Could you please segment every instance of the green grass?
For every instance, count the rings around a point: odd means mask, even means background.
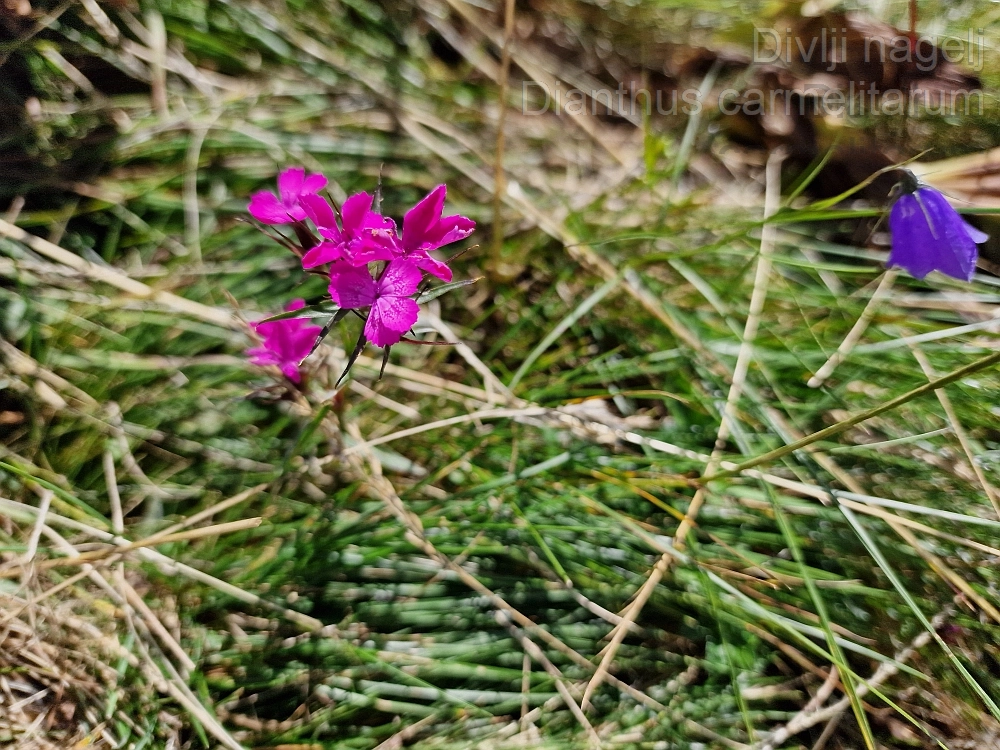
[[[41,563],[66,554],[48,534],[40,538],[33,578],[19,565],[36,520],[31,510],[3,502],[4,608],[52,647],[48,672],[0,642],[0,669],[40,689],[53,674],[76,675],[66,692],[77,713],[47,725],[50,747],[69,746],[104,729],[124,748],[215,747],[227,736],[246,747],[374,748],[394,736],[418,748],[619,746],[640,748],[761,747],[811,700],[835,664],[841,677],[826,705],[850,695],[826,747],[986,746],[1000,686],[996,515],[939,400],[927,392],[805,449],[774,456],[753,473],[711,481],[686,546],[672,542],[709,462],[737,359],[761,252],[763,162],[748,150],[724,181],[680,155],[685,122],[655,119],[638,128],[598,121],[590,135],[561,117],[508,117],[505,168],[522,191],[503,206],[504,252],[491,258],[491,181],[498,89],[488,75],[491,51],[461,7],[497,25],[479,6],[178,0],[144,5],[140,14],[105,9],[127,45],[101,36],[101,23],[76,4],[11,53],[5,102],[38,96],[42,113],[3,134],[2,149],[25,155],[14,176],[0,179],[0,195],[27,197],[16,224],[158,289],[247,317],[275,315],[293,296],[319,301],[325,284],[243,220],[248,197],[291,163],[325,171],[335,197],[382,184],[385,212],[396,217],[438,182],[449,184],[449,208],[477,219],[476,246],[456,263],[457,278],[486,277],[427,305],[470,348],[397,346],[382,381],[379,351],[368,351],[341,392],[334,389],[360,324],[348,318],[311,361],[309,388],[291,395],[241,357],[250,340],[239,321],[228,327],[87,278],[6,237],[0,250],[0,497],[35,507],[51,491],[50,525],[83,552],[113,529],[109,466],[126,512],[124,537],[137,541],[259,484],[260,489],[199,525],[262,517],[259,527],[137,550],[39,601],[28,602],[80,569]],[[943,377],[996,350],[995,331],[925,336],[984,319],[998,302],[994,280],[898,279],[857,348],[819,390],[805,384],[854,326],[883,271],[884,253],[851,238],[880,207],[813,203],[801,196],[776,215],[772,268],[749,371],[720,460],[746,462],[927,384],[907,336]],[[746,37],[735,6],[645,3],[517,8],[558,41],[559,18],[587,19],[580,44],[608,43],[617,55],[667,41],[713,44]],[[986,478],[997,485],[996,369],[983,369],[944,388]],[[664,552],[673,560],[615,655],[613,677],[594,692],[584,725],[560,690],[579,701],[614,625]],[[990,117],[914,124],[902,157],[935,145],[935,158],[1000,144]],[[156,110],[142,49],[160,17],[167,36],[166,112]],[[988,3],[970,3],[951,17],[921,3],[921,17],[952,32],[990,19]],[[692,154],[720,168],[721,138],[708,116],[693,133]],[[121,599],[123,575],[195,665],[189,670],[144,613]],[[787,738],[780,747],[814,746],[827,721]],[[92,77],[98,95],[79,89],[54,58]],[[933,306],[942,292],[961,294],[981,308]],[[411,427],[454,418],[451,424],[363,447]],[[508,409],[502,417],[468,418],[479,409]],[[886,138],[888,123],[857,124]],[[448,28],[466,45],[443,47]],[[624,169],[614,150],[641,167]]]

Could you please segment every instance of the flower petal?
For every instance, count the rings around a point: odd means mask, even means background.
[[[434,249],[438,248],[456,241],[464,239],[471,235],[475,228],[475,222],[468,218],[460,215],[452,215],[454,216],[445,217],[438,223],[437,230],[433,239]]]
[[[353,237],[363,228],[367,216],[370,211],[374,196],[364,192],[350,196],[341,206],[341,214],[343,230],[346,235]]]
[[[287,362],[281,365],[282,373],[291,380],[296,383],[301,382],[300,371],[297,363]]]
[[[365,266],[356,268],[344,263],[334,265],[331,271],[329,290],[333,301],[344,309],[354,309],[372,305],[376,299],[376,284]]]
[[[402,336],[418,319],[419,309],[415,301],[409,298],[397,297],[382,297],[376,301],[372,307],[364,329],[366,337],[377,346],[382,347],[389,346],[398,342]]]
[[[287,205],[292,205],[296,203],[300,194],[305,175],[305,170],[300,167],[294,167],[285,170],[278,176],[277,181],[281,201]]]
[[[325,241],[310,249],[302,258],[302,264],[304,269],[309,269],[323,264],[337,261],[343,259],[344,255],[343,251],[344,247],[342,242],[335,242]]]
[[[406,213],[403,220],[403,246],[407,252],[418,249],[425,244],[428,233],[432,231],[440,218],[446,196],[446,186],[442,184],[436,187],[424,198]]]
[[[389,261],[396,257],[395,244],[388,242],[374,233],[365,233],[358,239],[351,243],[351,263],[356,266],[360,266],[379,261]]]
[[[333,263],[344,258],[344,242],[321,242],[302,256],[302,268],[314,268],[325,263]]]
[[[934,242],[927,219],[915,194],[907,194],[900,197],[891,208],[889,221],[892,240],[892,247],[887,263],[889,267],[900,266],[917,279],[923,279],[934,267],[933,257],[935,253]]]
[[[299,203],[308,218],[320,229],[336,233],[336,239],[340,238],[340,232],[337,226],[335,213],[330,205],[323,197],[313,194],[306,194],[299,199]],[[324,232],[324,236],[334,239]]]
[[[989,240],[989,235],[968,223],[963,220],[966,231],[970,238],[977,244],[983,243]]]
[[[425,253],[415,253],[405,257],[420,269],[446,282],[451,282],[453,275],[449,266],[445,263]]]
[[[327,185],[328,181],[326,177],[319,173],[314,173],[305,177],[300,188],[300,195],[302,196],[316,193]]]
[[[275,353],[262,346],[249,349],[245,352],[251,363],[258,366],[265,366],[278,363]]]
[[[305,325],[297,330],[290,331],[287,342],[286,352],[290,361],[300,362],[306,358],[311,352],[319,336],[322,331],[322,327],[310,325]]]
[[[277,349],[272,345],[280,338],[283,327],[283,324],[287,322],[286,320],[281,320],[277,321],[258,322],[250,324],[254,330],[264,341],[264,347],[273,352]]]
[[[286,208],[272,192],[260,191],[252,195],[248,208],[249,213],[255,218],[263,223],[271,225],[289,223],[294,220],[289,216]]]
[[[422,279],[422,275],[416,265],[405,260],[396,260],[389,264],[378,283],[378,292],[380,297],[407,297],[415,293]]]
[[[386,235],[395,237],[396,233],[396,224],[390,217],[384,216],[373,211],[369,211],[365,219],[364,225],[364,229],[372,230]]]
[[[933,236],[939,245],[934,267],[938,271],[961,280],[970,281],[974,274],[978,252],[975,242],[968,232],[965,223],[957,212],[940,192],[931,188],[922,188],[915,194],[928,217]]]

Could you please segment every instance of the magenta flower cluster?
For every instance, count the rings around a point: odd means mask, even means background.
[[[338,211],[320,192],[328,183],[322,174],[307,174],[302,168],[290,168],[278,175],[278,195],[264,190],[253,195],[247,209],[254,218],[266,225],[291,225],[299,244],[291,247],[300,257],[305,271],[328,273],[330,298],[341,311],[355,310],[366,319],[358,350],[367,342],[386,348],[398,343],[418,320],[418,305],[415,297],[426,273],[448,283],[454,275],[447,264],[430,253],[469,236],[476,226],[472,220],[460,215],[443,216],[446,185],[437,186],[404,215],[401,233],[393,220],[373,209],[374,197],[365,191],[348,197]],[[322,329],[308,324],[307,319],[285,318],[253,325],[263,344],[247,353],[255,364],[276,364],[292,381],[299,382],[299,363],[312,351]],[[305,304],[295,300],[289,310],[300,309]]]

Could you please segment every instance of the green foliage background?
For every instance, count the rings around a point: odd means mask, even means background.
[[[179,678],[245,747],[374,748],[395,736],[417,747],[575,747],[594,742],[561,696],[553,670],[525,654],[530,637],[568,686],[585,685],[593,672],[534,634],[497,616],[497,607],[417,543],[373,481],[351,429],[368,440],[489,406],[550,409],[520,417],[466,421],[384,443],[375,454],[403,506],[421,522],[426,541],[564,645],[596,663],[613,625],[675,534],[714,445],[760,259],[761,153],[741,150],[742,169],[706,172],[731,152],[711,116],[697,124],[690,153],[680,146],[688,121],[652,118],[635,127],[602,123],[595,137],[554,115],[535,119],[509,114],[505,167],[525,199],[504,205],[505,242],[498,257],[489,244],[498,88],[488,75],[498,53],[454,3],[162,1],[137,7],[107,3],[105,22],[86,3],[34,4],[52,18],[44,29],[19,26],[4,49],[4,198],[27,197],[16,223],[99,265],[109,264],[153,287],[250,317],[276,314],[293,296],[317,301],[326,290],[284,250],[244,221],[247,197],[292,163],[327,174],[335,198],[382,184],[385,212],[396,217],[440,181],[449,185],[449,209],[476,219],[478,245],[455,264],[459,277],[486,279],[436,301],[435,312],[475,354],[446,347],[396,347],[386,378],[365,358],[340,395],[332,389],[358,331],[354,320],[335,331],[313,366],[308,400],[280,399],[271,376],[243,362],[248,336],[88,280],[8,238],[0,239],[1,411],[24,419],[0,426],[3,498],[37,506],[40,487],[55,488],[52,511],[106,531],[112,518],[103,454],[112,453],[131,540],[260,484],[265,488],[211,521],[263,516],[255,530],[158,546],[160,552],[253,595],[243,600],[168,566],[128,558],[127,575],[197,665]],[[880,519],[745,476],[712,483],[683,557],[670,568],[617,653],[614,675],[652,700],[644,703],[606,683],[594,695],[586,718],[605,747],[757,747],[802,709],[834,663],[857,687],[925,631],[917,610],[940,632],[866,700],[867,727],[846,711],[828,747],[863,747],[865,732],[884,748],[987,743],[1000,682],[997,622],[949,576],[997,608],[997,521],[939,402],[928,393],[815,447],[871,496],[909,505],[875,506],[951,536],[915,531],[920,549]],[[926,383],[907,335],[942,376],[997,348],[992,328],[936,338],[934,333],[983,319],[997,308],[996,280],[982,273],[973,284],[900,277],[855,351],[821,390],[804,385],[858,320],[883,270],[884,252],[852,239],[880,208],[847,203],[837,210],[801,198],[778,213],[773,273],[727,459],[756,456]],[[553,3],[521,8],[535,23],[610,46],[625,60],[652,45],[747,45],[747,19],[775,20],[794,6],[643,2]],[[55,742],[79,741],[101,723],[126,747],[214,746],[218,738],[125,658],[101,695],[73,694],[91,712],[51,731]],[[997,483],[999,381],[987,370],[956,381],[946,391],[987,479]],[[93,621],[172,680],[174,657],[140,628],[129,630],[119,605],[84,580],[61,591],[59,610]],[[994,104],[980,118],[911,122],[892,145],[904,159],[933,144],[935,159],[999,145]],[[991,24],[994,4],[921,4],[922,19],[939,34]],[[803,450],[761,468],[825,490],[849,488]],[[7,504],[3,544],[11,555],[24,551],[32,517]],[[156,28],[162,23],[165,108],[156,104]],[[905,26],[904,3],[886,3],[882,19]],[[814,746],[825,723],[783,744]],[[77,571],[55,567],[41,590]],[[563,320],[566,330],[547,347],[535,349]],[[495,31],[497,14],[469,5]],[[620,279],[609,287],[593,257]],[[885,123],[855,123],[859,131],[878,133]],[[679,457],[651,440],[694,452]],[[615,161],[626,150],[640,166]]]

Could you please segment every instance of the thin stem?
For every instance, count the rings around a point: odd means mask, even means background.
[[[503,161],[505,142],[504,128],[506,116],[506,100],[509,86],[510,46],[514,28],[515,12],[515,0],[506,0],[505,4],[503,44],[501,50],[501,61],[499,77],[498,111],[496,146],[494,164],[493,219],[492,251],[494,268],[499,267],[503,248],[504,231],[501,213],[506,183]]]

